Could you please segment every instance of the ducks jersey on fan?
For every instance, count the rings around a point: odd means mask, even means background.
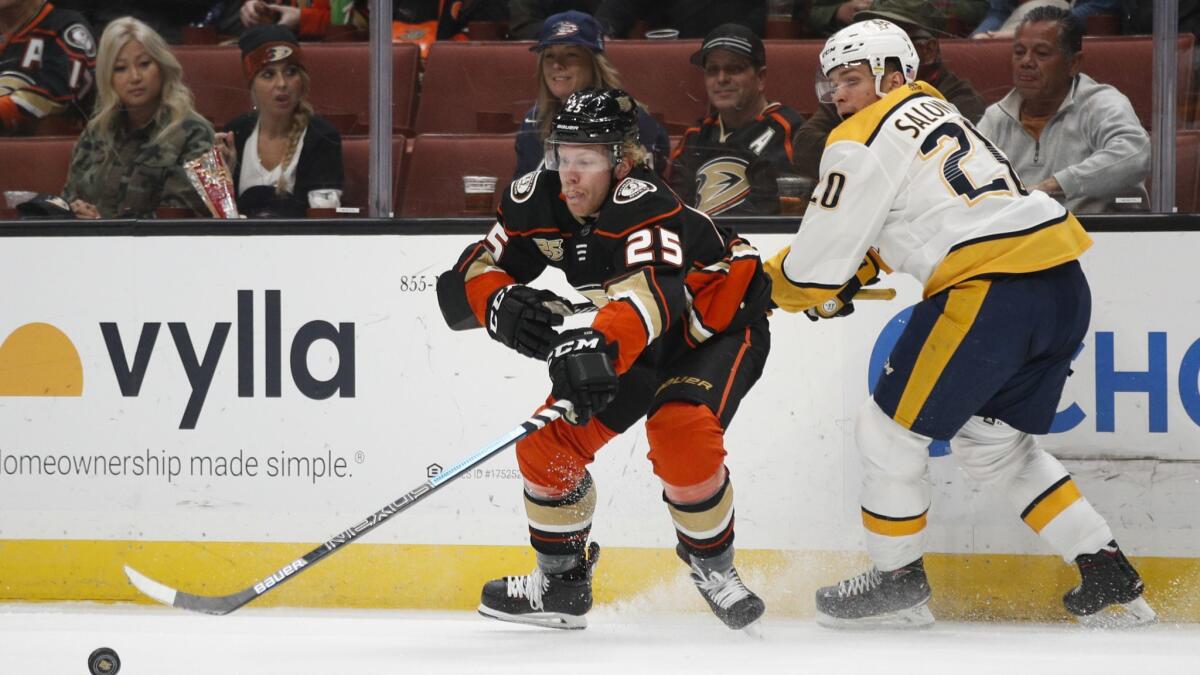
[[[514,283],[532,283],[548,266],[562,270],[571,285],[600,308],[592,325],[619,347],[615,370],[625,373],[639,358],[693,348],[717,333],[739,329],[762,316],[770,302],[770,284],[762,270],[758,254],[750,244],[697,210],[688,207],[654,173],[637,167],[613,189],[596,216],[581,220],[574,217],[563,202],[558,172],[534,171],[513,182],[498,211],[498,219],[485,238],[467,248],[449,275],[461,286],[457,307],[444,307],[449,324],[459,330],[483,325],[487,299],[497,288]]]
[[[7,42],[0,41],[0,134],[28,133],[39,118],[62,113],[71,113],[80,121],[86,120],[92,106],[96,44],[91,31],[81,15],[75,12],[56,8],[47,2],[34,18],[15,32]]]
[[[667,176],[671,185],[685,202],[708,214],[770,215],[779,213],[777,176],[792,173],[792,135],[803,121],[799,113],[778,103],[772,103],[750,124],[727,132],[718,116],[707,117],[699,127],[689,128],[672,154]]]

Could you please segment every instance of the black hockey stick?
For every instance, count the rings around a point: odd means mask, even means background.
[[[316,548],[248,588],[225,596],[210,596],[194,595],[168,587],[145,576],[126,565],[124,570],[131,583],[144,594],[167,605],[198,612],[216,615],[228,614],[271,590],[380,525],[393,516],[407,509],[472,468],[487,460],[504,449],[573,410],[571,401],[558,401],[529,418],[501,437],[428,480],[398,499],[388,504],[352,527],[334,536]]]

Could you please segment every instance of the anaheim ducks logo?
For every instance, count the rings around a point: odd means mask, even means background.
[[[266,54],[266,63],[272,63],[284,60],[291,56],[294,50],[289,46],[285,45],[278,45],[270,48]]]
[[[89,57],[96,57],[96,45],[91,32],[87,28],[80,24],[73,24],[66,29],[63,33],[63,39],[67,44],[76,48],[83,52]]]
[[[557,38],[566,37],[578,33],[580,29],[576,23],[569,21],[560,21],[553,26],[550,38]]]
[[[747,177],[747,161],[734,157],[720,157],[703,164],[697,172],[697,193],[699,198],[696,208],[710,215],[715,215],[739,204],[750,193],[750,186]]]
[[[656,186],[649,182],[633,178],[625,178],[614,191],[613,202],[617,204],[623,204],[633,202],[646,194],[657,191]]]
[[[510,196],[513,201],[517,203],[522,203],[528,200],[535,190],[540,171],[534,171],[526,174],[512,183],[510,187]]]
[[[533,238],[540,252],[550,260],[556,262],[561,261],[564,256],[563,239],[546,240],[548,239]]]

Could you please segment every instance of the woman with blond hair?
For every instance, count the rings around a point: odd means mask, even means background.
[[[621,88],[619,73],[605,55],[600,26],[593,17],[585,13],[573,10],[547,17],[539,34],[538,41],[530,50],[538,52],[537,73],[539,91],[535,105],[526,113],[515,142],[517,158],[515,178],[541,167],[543,158],[543,144],[549,134],[552,121],[570,94],[589,88],[608,90]],[[650,152],[650,160],[655,171],[661,175],[665,170],[670,147],[668,136],[663,128],[640,103],[637,107],[639,140]]]
[[[127,17],[109,23],[101,37],[96,64],[97,100],[96,111],[74,148],[64,196],[78,218],[146,217],[161,206],[186,208],[207,216],[208,210],[183,171],[183,164],[212,148],[215,133],[209,123],[194,111],[192,94],[182,81],[182,68],[160,35],[139,20]]]
[[[330,123],[315,114],[306,99],[310,86],[301,48],[294,34],[287,27],[276,25],[256,25],[250,27],[239,40],[243,69],[248,80],[255,111],[240,116],[229,122],[218,141],[233,172],[239,212],[252,217],[305,217],[308,208],[334,208],[339,206],[344,182],[341,136]]]

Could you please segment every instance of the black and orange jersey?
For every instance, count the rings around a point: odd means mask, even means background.
[[[59,114],[74,115],[86,121],[94,95],[94,72],[96,52],[96,42],[90,27],[79,13],[54,7],[51,3],[46,3],[32,20],[17,29],[6,42],[0,42],[0,133],[22,133],[30,131],[35,123],[46,116]]]
[[[752,122],[737,129],[726,131],[718,115],[707,118],[697,127],[689,128],[672,154],[667,174],[670,184],[687,203],[708,214],[770,215],[779,213],[778,191],[776,179],[779,175],[793,173],[792,135],[804,120],[799,113],[778,103],[771,103]]]
[[[558,172],[534,171],[513,182],[499,207],[497,220],[484,239],[468,247],[452,270],[439,279],[439,297],[449,325],[458,329],[482,326],[487,300],[497,288],[514,283],[530,283],[548,267],[560,269],[574,288],[600,308],[591,324],[617,346],[616,371],[625,372],[640,358],[653,359],[698,346],[715,334],[744,327],[764,314],[769,303],[770,285],[755,249],[730,229],[716,225],[708,216],[687,206],[651,171],[638,168],[617,184],[596,215],[582,221],[573,216],[562,199]],[[447,293],[446,284],[459,286]]]

